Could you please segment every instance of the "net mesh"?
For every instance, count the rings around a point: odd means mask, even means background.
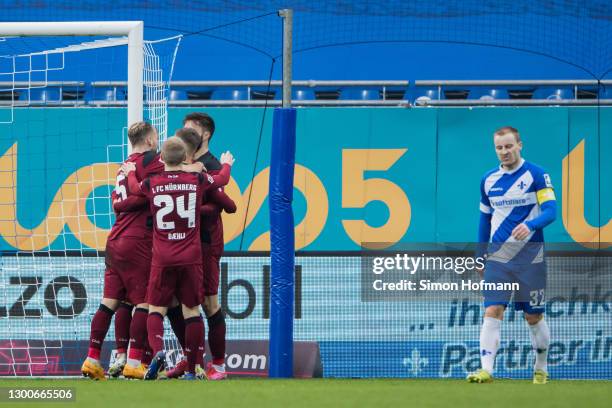
[[[0,372],[7,375],[77,374],[79,369],[71,366],[70,352],[82,353],[82,340],[87,338],[96,303],[93,296],[101,300],[104,265],[103,252],[107,234],[115,218],[110,203],[110,194],[118,164],[126,157],[126,100],[106,99],[107,107],[98,106],[98,98],[108,98],[110,89],[92,84],[97,80],[120,81],[127,77],[127,38],[64,38],[46,37],[41,38],[6,38],[2,43],[1,71],[3,100],[0,107],[2,156],[0,160],[0,224],[4,241],[2,248],[0,293],[6,301],[0,310],[3,337],[0,347]],[[180,37],[145,43],[144,96],[145,117],[157,126],[161,137],[167,137],[167,105],[170,79]],[[61,324],[50,323],[56,318]]]
[[[503,0],[483,3],[479,1],[411,2],[396,0],[382,2],[369,0],[354,1],[349,3],[342,1],[310,1],[295,0],[283,2],[282,6],[295,10],[294,51],[298,53],[322,47],[370,43],[400,43],[405,42],[466,44],[513,49],[547,56],[577,66],[592,78],[605,78],[612,67],[612,34],[609,23],[611,5],[596,1],[565,1],[559,0],[540,2]],[[280,56],[280,30],[273,18],[257,18],[266,15],[273,16],[280,6],[278,2],[270,0],[261,2],[237,1],[230,3],[218,1],[173,2],[171,7],[166,7],[165,3],[151,3],[144,7],[136,7],[128,1],[106,3],[114,8],[112,15],[116,19],[143,19],[150,28],[166,33],[193,33],[201,41],[206,41],[205,37],[237,42],[274,56]],[[86,3],[74,4],[63,9],[29,8],[7,5],[6,11],[17,21],[41,21],[52,17],[56,20],[102,19],[109,15],[102,4],[92,8]]]
[[[168,138],[168,106],[170,87],[170,83],[173,73],[176,56],[181,42],[182,36],[177,36],[168,39],[144,42],[144,67],[143,72],[145,112],[144,116],[158,131],[160,145]]]

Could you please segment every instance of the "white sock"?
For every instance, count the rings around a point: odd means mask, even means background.
[[[87,357],[87,360],[91,362],[92,363],[96,364],[100,364],[100,361],[91,357]]]
[[[115,361],[125,361],[127,356],[127,353],[117,353],[115,359]]]
[[[534,369],[537,370],[542,370],[547,372],[547,359],[550,342],[550,330],[545,320],[541,319],[536,325],[529,325],[530,335],[532,346],[536,354]]]
[[[492,374],[493,373],[496,354],[499,348],[500,340],[501,325],[502,321],[498,319],[490,317],[484,317],[480,335],[480,345],[481,365],[483,369]]]

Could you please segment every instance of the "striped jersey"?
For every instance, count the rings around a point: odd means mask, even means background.
[[[512,237],[512,230],[520,224],[533,220],[541,214],[541,205],[546,202],[555,199],[553,187],[549,176],[544,169],[534,164],[521,159],[521,163],[514,170],[507,170],[500,166],[486,173],[481,181],[481,192],[480,211],[486,214],[491,214],[491,224],[489,242],[494,243],[514,243],[518,242]],[[543,229],[532,229],[528,237],[521,243],[532,242],[544,243]]]

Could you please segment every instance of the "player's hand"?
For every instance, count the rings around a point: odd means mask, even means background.
[[[126,175],[133,171],[137,170],[136,169],[135,163],[131,162],[126,162],[121,165],[121,171]]]
[[[528,226],[524,223],[521,223],[513,229],[512,233],[512,237],[516,239],[517,241],[521,241],[525,239],[529,235],[531,231]]]
[[[198,161],[191,164],[198,170],[195,172],[199,172],[200,173],[206,170],[206,169],[203,163]]]
[[[228,150],[221,155],[220,162],[222,164],[227,164],[231,166],[233,166],[235,160],[233,155]]]

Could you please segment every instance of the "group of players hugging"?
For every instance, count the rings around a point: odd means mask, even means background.
[[[112,202],[116,218],[107,241],[106,250],[103,299],[92,320],[88,355],[81,368],[83,375],[98,381],[107,378],[100,360],[102,346],[114,314],[117,355],[108,372],[108,376],[148,380],[168,378],[221,380],[225,378],[225,317],[218,301],[219,263],[224,244],[221,212],[233,213],[237,210],[234,203],[224,192],[222,187],[228,183],[234,159],[230,152],[223,153],[219,161],[209,150],[209,143],[215,131],[214,119],[204,113],[190,113],[183,119],[183,127],[164,142],[158,154],[158,131],[146,121],[132,124],[128,131],[131,153],[118,172]],[[185,357],[170,370],[166,370],[166,352],[164,348],[164,316],[168,319]],[[212,360],[204,368],[204,325],[199,306],[205,311],[208,327],[208,341]]]

